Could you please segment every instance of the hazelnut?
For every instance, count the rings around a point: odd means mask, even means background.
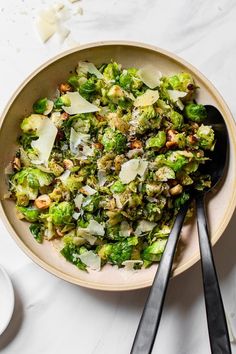
[[[63,162],[63,164],[66,169],[70,169],[74,166],[73,162],[69,159],[64,159]]]
[[[94,148],[99,150],[103,150],[104,147],[102,143],[98,142],[93,144]]]
[[[71,86],[67,83],[62,83],[61,85],[60,83],[59,89],[61,93],[65,93],[72,90]]]
[[[19,158],[17,157],[15,157],[12,163],[13,170],[14,169],[18,171],[21,169],[21,162]]]
[[[172,196],[177,195],[182,193],[183,189],[183,187],[179,184],[177,184],[177,185],[171,188],[170,191],[169,191]]]
[[[35,201],[34,203],[37,208],[40,209],[46,209],[50,206],[51,202],[51,201],[50,197],[46,194],[39,196]]]
[[[69,114],[65,112],[64,111],[61,115],[61,120],[67,120],[69,118]]]
[[[133,140],[130,145],[130,148],[133,149],[141,149],[142,147],[142,142],[139,140]]]

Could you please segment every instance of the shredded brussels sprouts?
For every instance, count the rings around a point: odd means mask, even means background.
[[[204,124],[207,114],[205,107],[195,102],[195,93],[198,88],[190,74],[182,72],[169,76],[163,76],[156,67],[153,73],[144,68],[123,68],[121,64],[114,62],[97,66],[92,63],[80,62],[74,73],[58,87],[60,93],[56,99],[52,100],[44,96],[33,103],[31,115],[22,119],[19,146],[13,161],[13,172],[9,177],[9,190],[16,205],[18,217],[31,223],[30,230],[36,241],[41,243],[45,240],[62,239],[61,254],[70,262],[82,270],[94,269],[98,270],[107,263],[122,267],[127,264],[136,268],[146,267],[160,260],[175,217],[179,209],[189,198],[188,188],[202,189],[211,185],[211,178],[200,174],[199,166],[207,162],[206,152],[214,149],[215,139],[212,127]]]

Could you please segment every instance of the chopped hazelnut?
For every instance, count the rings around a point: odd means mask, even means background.
[[[65,93],[72,90],[72,87],[67,83],[62,83],[61,85],[60,83],[59,89],[61,93]]]
[[[39,196],[35,201],[34,203],[37,208],[40,209],[46,209],[50,206],[51,202],[51,201],[50,197],[46,194]]]

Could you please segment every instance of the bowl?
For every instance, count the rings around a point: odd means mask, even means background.
[[[158,48],[148,45],[130,42],[118,42],[114,41],[88,44],[63,53],[48,61],[31,74],[18,89],[10,100],[2,116],[0,135],[0,151],[5,153],[0,154],[0,174],[4,176],[4,169],[12,159],[17,145],[16,141],[20,131],[19,127],[21,119],[32,112],[32,103],[40,97],[53,95],[58,84],[65,81],[68,77],[71,70],[75,68],[79,60],[87,60],[97,64],[108,62],[112,59],[121,63],[124,67],[135,66],[139,67],[148,64],[155,64],[163,74],[171,74],[182,71],[187,71],[192,74],[196,82],[200,87],[198,98],[199,103],[214,105],[220,110],[227,124],[230,137],[230,152],[229,165],[224,182],[218,191],[209,195],[208,205],[209,223],[212,244],[214,245],[223,233],[234,211],[236,202],[236,127],[232,116],[225,102],[213,85],[194,67],[175,55]],[[149,287],[152,283],[157,265],[137,271],[128,271],[107,265],[99,272],[83,272],[65,260],[50,242],[45,241],[42,246],[34,240],[29,231],[28,224],[17,219],[13,201],[3,199],[3,195],[7,192],[7,184],[3,177],[0,180],[1,205],[0,214],[9,232],[18,245],[32,260],[51,273],[69,282],[90,288],[105,290],[128,290]],[[184,226],[175,261],[173,276],[180,274],[199,260],[199,251],[196,224],[194,220],[191,224]]]

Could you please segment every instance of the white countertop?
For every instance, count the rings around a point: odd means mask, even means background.
[[[224,97],[232,112],[236,117],[236,33],[235,29],[236,13],[236,5],[234,0],[203,0],[160,1],[142,0],[83,0],[71,5],[68,0],[61,1],[72,9],[79,5],[84,9],[84,15],[73,16],[66,25],[71,29],[72,38],[62,45],[56,36],[46,44],[42,44],[34,28],[34,18],[39,9],[57,1],[41,0],[0,0],[0,111],[2,111],[12,93],[31,71],[47,59],[69,47],[68,42],[76,41],[82,43],[113,39],[133,40],[153,44],[175,53],[193,64],[212,81]],[[123,293],[107,293],[84,289],[65,282],[49,274],[31,261],[16,245],[0,221],[0,262],[10,274],[15,288],[16,304],[12,320],[7,330],[0,338],[0,352],[4,354],[63,354],[68,353],[89,354],[125,354],[129,352],[147,294],[147,290]],[[153,353],[170,354],[210,354],[202,289],[200,266],[197,264],[183,274],[171,281],[160,326]],[[233,330],[236,331],[236,213],[222,238],[213,249],[226,310]],[[232,351],[236,354],[236,345],[232,344]]]

